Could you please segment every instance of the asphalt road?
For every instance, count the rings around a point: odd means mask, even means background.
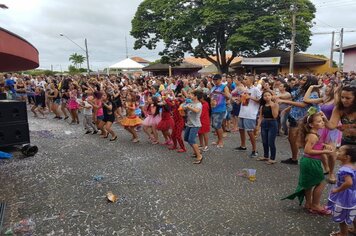
[[[297,201],[280,201],[281,198],[293,192],[296,186],[298,175],[298,167],[279,163],[269,166],[248,157],[249,152],[237,152],[232,150],[239,144],[238,134],[229,134],[224,149],[218,149],[211,146],[202,164],[194,166],[188,154],[179,154],[161,145],[151,145],[141,132],[141,143],[131,144],[129,135],[119,126],[114,126],[119,136],[116,142],[110,142],[95,135],[84,135],[83,125],[70,125],[64,121],[46,120],[30,118],[31,142],[39,147],[39,152],[35,157],[23,158],[17,152],[12,160],[0,160],[0,202],[6,202],[5,228],[1,233],[19,220],[30,218],[36,223],[33,235],[265,235],[327,235],[338,227],[329,217],[308,214],[299,206]],[[277,160],[288,158],[290,154],[286,137],[278,137],[277,146],[278,154]],[[257,179],[254,183],[236,174],[244,168],[253,168],[257,170]],[[110,190],[120,198],[116,203],[108,203],[106,195]],[[327,188],[322,199],[326,203]],[[262,147],[260,143],[257,148],[262,152]],[[95,175],[100,180],[94,180]]]

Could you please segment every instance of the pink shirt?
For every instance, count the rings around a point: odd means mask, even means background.
[[[100,100],[96,100],[96,106],[97,104],[100,108],[99,107],[96,113],[96,115],[97,117],[102,116],[104,115],[102,105],[102,101]]]
[[[313,147],[313,150],[323,150],[324,146],[324,144],[318,141]],[[318,155],[304,154],[304,156],[309,158],[321,160],[321,156],[319,153]]]

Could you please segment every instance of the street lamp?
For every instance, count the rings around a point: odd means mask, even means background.
[[[89,76],[90,74],[89,60],[89,56],[87,44],[87,40],[85,37],[85,49],[83,48],[78,44],[68,37],[62,33],[60,33],[60,37],[61,36],[66,38],[77,46],[86,53],[87,68],[87,72]]]

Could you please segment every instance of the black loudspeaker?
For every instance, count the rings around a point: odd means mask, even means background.
[[[21,123],[28,122],[27,113],[26,103],[24,102],[9,100],[0,100],[0,124],[7,123]]]
[[[30,143],[29,128],[28,123],[15,123],[13,124],[0,124],[0,147],[4,147],[9,146],[18,145]]]
[[[27,110],[26,103],[24,102],[9,100],[0,100],[0,147],[12,146],[17,145],[26,144],[30,143],[29,128],[27,114]]]
[[[7,96],[6,93],[0,93],[0,100],[6,100]]]

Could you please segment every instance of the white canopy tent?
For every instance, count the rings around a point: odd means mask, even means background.
[[[123,60],[110,66],[109,68],[112,69],[118,69],[130,71],[134,71],[141,70],[144,66],[136,62],[129,58],[127,58]]]

